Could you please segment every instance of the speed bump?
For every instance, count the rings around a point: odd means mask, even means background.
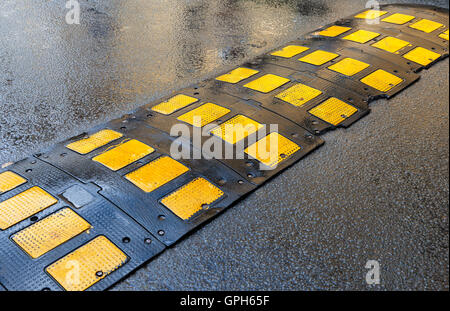
[[[221,81],[229,83],[237,83],[242,81],[258,73],[258,71],[247,68],[245,68],[241,67],[233,70],[230,72],[222,75],[216,78],[219,81]]]
[[[395,24],[400,25],[402,25],[406,23],[411,21],[411,20],[415,19],[415,16],[399,13],[395,13],[391,15],[382,19],[381,21],[383,22]]]
[[[408,42],[394,37],[386,37],[381,40],[373,44],[372,45],[372,46],[391,53],[397,53],[402,49],[406,47],[412,45]]]
[[[418,47],[402,56],[405,58],[421,65],[426,66],[430,65],[432,63],[441,57],[441,55],[432,51],[426,49],[421,47]]]
[[[336,98],[330,98],[324,102],[309,111],[310,113],[327,122],[335,126],[336,126],[357,112],[357,108],[354,107]]]
[[[328,67],[329,69],[345,75],[348,76],[352,76],[371,66],[369,64],[350,58],[346,58]]]
[[[340,56],[339,55],[339,54],[329,52],[321,50],[317,50],[299,59],[300,62],[308,63],[314,65],[319,66],[324,64]]]
[[[355,18],[361,19],[365,19],[370,20],[378,18],[388,13],[387,11],[375,10],[367,10],[365,11],[360,13],[356,15],[355,14]]]
[[[353,41],[355,42],[364,44],[380,36],[382,34],[374,32],[365,30],[359,30],[355,32],[344,37],[342,38],[345,40]]]
[[[198,99],[193,97],[182,94],[177,94],[177,95],[162,102],[157,105],[155,105],[152,109],[157,112],[166,115],[171,114],[176,111],[185,107],[198,101]]]
[[[430,33],[435,31],[443,27],[444,27],[444,25],[440,23],[431,20],[425,19],[423,19],[419,21],[409,26],[409,27],[426,33]]]
[[[231,111],[224,107],[217,105],[213,103],[205,103],[205,104],[182,115],[177,118],[179,120],[187,123],[196,127],[202,127],[213,122],[229,113]]]
[[[7,192],[27,182],[24,178],[10,171],[6,171],[6,172],[0,174],[0,194]]]
[[[121,133],[107,129],[103,130],[93,134],[88,137],[78,140],[67,145],[67,148],[72,150],[81,154],[86,154],[91,152],[98,148],[99,148],[105,145],[122,137]]]
[[[336,37],[351,30],[353,28],[349,27],[345,27],[336,25],[333,25],[319,32],[320,37],[321,36],[330,37]],[[271,54],[277,56],[279,55]]]
[[[211,134],[219,137],[225,141],[233,145],[239,142],[249,136],[259,131],[263,126],[263,125],[252,119],[243,115],[238,115],[223,123],[211,131]]]
[[[388,92],[404,81],[402,79],[390,73],[383,70],[378,70],[361,79],[361,82],[377,90],[384,92]]]
[[[289,45],[284,47],[280,50],[272,52],[271,55],[288,58],[290,58],[302,53],[308,50],[310,48],[306,47],[293,45]],[[337,32],[336,31],[336,30],[333,31]],[[333,30],[332,31],[329,32],[332,32]]]

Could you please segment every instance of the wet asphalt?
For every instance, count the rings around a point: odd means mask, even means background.
[[[327,133],[325,146],[272,180],[211,222],[166,251],[148,264],[115,286],[112,290],[340,290],[357,289],[436,290],[449,289],[449,209],[449,63],[445,60],[423,73],[420,81],[390,101],[382,100],[372,103],[372,113],[349,129]],[[178,1],[80,1],[82,8],[81,25],[66,25],[64,1],[3,0],[0,5],[0,163],[18,160],[62,140],[80,133],[93,126],[117,117],[169,92],[215,75],[316,28],[364,8],[365,1],[353,0],[331,1],[327,0],[307,1],[280,0]],[[367,260],[379,260],[381,267],[381,285],[368,286],[365,282]],[[395,1],[434,4],[449,8],[447,1]]]

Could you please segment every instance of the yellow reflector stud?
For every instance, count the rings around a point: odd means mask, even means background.
[[[346,58],[333,65],[328,67],[329,69],[345,75],[348,76],[352,76],[356,74],[369,67],[370,65],[366,63],[354,59],[348,58]]]
[[[122,134],[109,129],[105,129],[91,135],[88,137],[72,143],[68,144],[66,147],[80,154],[86,154],[109,143],[122,137]]]
[[[231,144],[235,144],[250,135],[256,132],[263,127],[263,125],[245,116],[242,115],[238,115],[225,122],[211,131],[212,135],[219,137],[223,140]]]
[[[305,56],[305,57],[299,59],[299,62],[300,61],[314,65],[319,66],[324,64],[338,57],[340,55],[333,53],[320,50],[319,50]]]
[[[409,27],[426,33],[430,33],[444,26],[443,24],[426,19],[423,19],[419,21],[409,26]]]
[[[362,43],[363,44],[368,42],[381,35],[379,33],[363,30],[359,30],[355,32],[343,38],[343,39],[356,42],[358,43]]]
[[[200,177],[195,179],[171,194],[161,200],[161,203],[165,206],[181,219],[187,220],[195,214],[203,209],[209,208],[209,205],[221,198],[224,194],[221,190],[209,182],[205,179]]]
[[[169,115],[176,111],[181,109],[198,101],[198,99],[196,98],[181,94],[180,94],[171,98],[166,101],[159,104],[153,107],[152,110],[165,115]]]
[[[395,53],[407,46],[411,44],[410,43],[406,41],[397,38],[391,37],[387,37],[373,44],[372,46],[389,52],[391,53]]]
[[[62,287],[68,291],[82,291],[87,289],[105,277],[125,264],[128,258],[123,252],[104,236],[100,236],[47,267],[46,270]]]
[[[265,165],[271,168],[276,166],[287,159],[293,154],[302,148],[301,147],[283,136],[275,132],[268,135],[247,148],[245,151],[247,154],[256,159]]]
[[[338,26],[335,25],[319,32],[319,35],[329,37],[336,37],[352,29],[353,28],[348,27]]]
[[[402,25],[414,19],[415,17],[416,16],[407,15],[399,13],[395,13],[381,20],[384,22],[395,24]]]
[[[158,188],[176,178],[180,176],[189,170],[187,167],[169,157],[165,156],[155,160],[144,166],[126,175],[125,178],[142,190],[148,193],[153,191]]]
[[[307,47],[293,45],[289,45],[280,50],[271,53],[271,55],[276,56],[287,58],[290,58],[306,51],[310,49]]]
[[[6,171],[6,172],[0,174],[0,194],[1,194],[14,189],[19,186],[27,182],[27,180],[16,174],[10,171]]]
[[[357,112],[356,108],[336,98],[330,98],[324,102],[309,111],[309,113],[323,120],[324,121],[336,126]]]
[[[432,51],[429,50],[421,47],[417,47],[406,54],[403,57],[407,59],[422,65],[426,66],[433,62],[441,57],[441,55]]]
[[[212,103],[207,103],[197,108],[178,117],[177,119],[192,125],[196,127],[202,127],[208,124],[229,113],[231,111],[228,109]]]
[[[128,141],[93,158],[92,160],[100,163],[105,166],[114,171],[121,169],[134,162],[154,152],[153,148],[137,140],[133,139]]]
[[[389,12],[377,10],[368,10],[355,16],[355,18],[364,19],[375,19],[380,17],[388,13]]]
[[[12,240],[16,243],[27,253],[33,258],[37,258],[41,256],[69,240],[91,228],[90,224],[69,208],[65,208],[34,224],[12,236]]]
[[[313,88],[303,84],[296,84],[276,96],[276,98],[280,99],[291,104],[295,106],[300,107],[306,103],[322,94],[322,91]]]
[[[290,82],[290,80],[286,78],[271,74],[267,74],[259,78],[244,85],[244,87],[258,91],[264,93],[268,93],[289,82]]]
[[[52,196],[42,189],[38,187],[33,187],[5,201],[0,203],[0,229],[4,230],[43,210],[58,202],[53,196]]]
[[[223,75],[216,78],[216,80],[234,84],[246,79],[258,73],[259,73],[259,71],[251,69],[240,67],[228,73]]]
[[[446,31],[439,35],[439,37],[448,41],[449,39],[449,30]]]
[[[362,79],[361,78],[361,82],[378,90],[383,92],[387,92],[393,88],[397,85],[403,82],[404,81],[400,78],[390,73],[380,69]]]

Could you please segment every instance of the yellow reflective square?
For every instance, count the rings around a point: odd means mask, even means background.
[[[289,82],[290,82],[290,80],[286,78],[271,74],[267,74],[259,78],[244,85],[244,87],[258,91],[264,93],[268,93]]]
[[[441,55],[432,51],[429,50],[421,47],[417,47],[406,54],[403,57],[416,63],[426,66],[430,64],[441,57]]]
[[[362,71],[370,66],[369,64],[350,58],[346,58],[333,65],[328,67],[329,69],[345,75],[348,76],[352,76]]]
[[[202,127],[208,124],[229,113],[231,110],[215,104],[211,103],[207,103],[197,108],[182,115],[177,118],[179,121],[183,121],[196,127]]]
[[[22,248],[27,253],[33,258],[37,258],[43,255],[62,244],[91,228],[90,224],[69,208],[65,208],[20,231],[12,236],[12,240]]]
[[[300,61],[314,65],[319,66],[324,64],[338,57],[340,55],[333,53],[320,50],[319,50],[305,56],[305,57],[299,59],[299,62]]]
[[[59,202],[55,198],[39,187],[35,186],[7,200],[0,203],[0,229],[5,230],[14,225],[39,212]]]
[[[71,143],[66,146],[67,148],[72,150],[80,154],[86,154],[91,152],[109,143],[122,137],[122,134],[109,129],[105,129],[91,135],[88,137]]]
[[[377,10],[368,10],[355,16],[355,18],[362,19],[369,19],[369,20],[378,18],[388,13],[389,12]]]
[[[276,167],[280,163],[286,160],[292,155],[301,149],[301,147],[278,133],[274,132],[268,135],[245,149],[245,153],[256,159],[263,164],[271,168]]]
[[[448,41],[449,39],[449,30],[446,31],[439,35],[439,37]]]
[[[181,94],[179,94],[153,107],[152,106],[152,110],[165,115],[169,115],[176,111],[188,106],[198,101],[198,99],[196,98]]]
[[[387,51],[391,53],[395,53],[404,48],[410,45],[410,43],[406,41],[393,37],[387,37],[371,45],[374,47]]]
[[[225,122],[211,131],[212,135],[219,137],[223,140],[231,144],[235,144],[250,135],[256,132],[263,127],[263,125],[245,116],[242,115],[238,115]]]
[[[114,171],[121,169],[138,160],[154,152],[153,148],[137,140],[133,139],[121,144],[93,158],[92,160],[100,163],[110,169]]]
[[[416,17],[414,16],[398,13],[395,13],[381,20],[384,22],[395,24],[402,25],[414,19]]]
[[[259,71],[251,69],[240,67],[228,73],[223,75],[216,78],[216,80],[234,84],[239,82],[259,73]]]
[[[313,88],[303,84],[299,83],[287,89],[276,96],[276,98],[280,99],[293,105],[297,107],[300,107],[306,103],[322,94],[322,91]]]
[[[369,75],[360,80],[362,81],[361,82],[378,90],[383,92],[387,92],[399,84],[403,82],[404,81],[400,78],[390,73],[380,69]]]
[[[0,173],[0,194],[7,192],[14,189],[19,186],[27,182],[28,181],[15,173],[10,171],[5,171],[7,172]]]
[[[195,214],[203,209],[208,209],[209,205],[221,198],[224,194],[224,192],[204,178],[198,177],[161,200],[161,203],[165,206],[181,219],[186,220],[190,219]]]
[[[409,26],[409,27],[426,33],[430,33],[444,26],[443,24],[426,19],[423,19],[419,21]]]
[[[326,122],[336,126],[351,116],[358,111],[356,108],[336,98],[332,97],[319,105],[310,110],[309,113],[321,119]]]
[[[362,43],[363,44],[368,42],[381,35],[379,33],[363,30],[359,30],[355,32],[343,38],[343,39],[356,42],[358,43]]]
[[[352,29],[353,28],[334,25],[332,26],[319,32],[319,35],[329,37],[336,37]]]
[[[148,193],[151,192],[169,182],[180,176],[189,170],[187,167],[175,160],[167,156],[163,156],[136,170],[126,175],[125,178],[142,190]]]
[[[307,47],[293,45],[289,45],[280,50],[271,53],[271,55],[280,57],[289,58],[290,58],[306,51],[310,49]]]
[[[127,262],[128,258],[120,249],[104,236],[100,236],[79,248],[47,267],[46,270],[66,291],[84,291],[122,266]]]

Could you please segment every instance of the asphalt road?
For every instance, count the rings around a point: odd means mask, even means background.
[[[449,289],[449,209],[449,65],[447,60],[423,73],[420,81],[393,99],[373,102],[371,114],[347,130],[340,130],[324,135],[326,145],[248,196],[226,212],[164,253],[113,288],[117,290],[231,290],[388,289]],[[64,19],[66,10],[62,1],[3,0],[0,5],[0,163],[18,160],[57,142],[118,116],[168,92],[215,75],[317,27],[364,8],[365,1],[353,0],[281,1],[158,1],[80,1],[82,9],[81,25],[67,25]],[[378,260],[381,265],[381,285],[368,287],[365,282],[365,265],[368,260]],[[448,1],[408,1],[418,3],[432,3],[448,7]]]

